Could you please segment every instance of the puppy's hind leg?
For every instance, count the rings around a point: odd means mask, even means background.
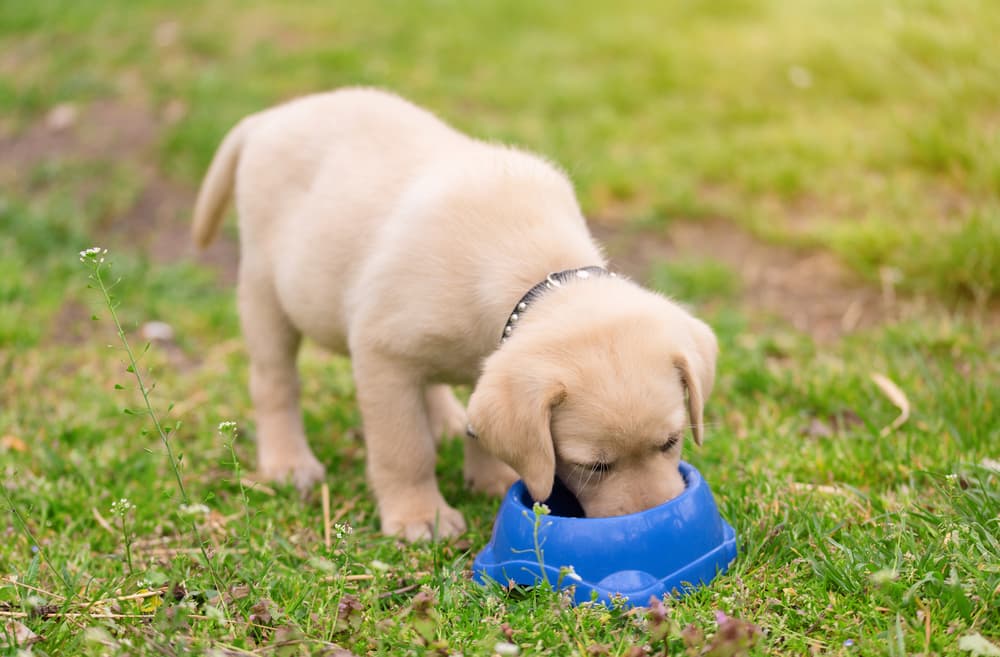
[[[438,440],[444,437],[464,436],[464,477],[466,485],[473,490],[499,497],[504,495],[507,490],[518,478],[516,472],[509,466],[490,454],[480,446],[476,440],[466,435],[468,420],[465,408],[447,385],[429,385],[425,391],[428,416],[433,437]]]
[[[405,361],[399,361],[369,349],[352,347],[352,358],[358,399],[363,419],[369,481],[377,499],[383,533],[401,535],[410,541],[455,536],[465,531],[465,523],[460,513],[448,505],[441,494],[435,477],[436,445],[431,432],[424,392],[424,384]]]
[[[436,442],[445,437],[461,436],[465,434],[467,423],[467,415],[464,407],[454,394],[450,386],[442,384],[433,384],[426,387],[424,393],[427,409],[429,423],[432,435]]]
[[[325,477],[325,470],[312,453],[305,436],[299,402],[299,380],[296,361],[301,335],[291,323],[281,308],[269,276],[258,275],[246,261],[241,264],[238,296],[241,322],[250,360],[250,388],[257,428],[258,474],[269,480],[290,480],[303,493]]]

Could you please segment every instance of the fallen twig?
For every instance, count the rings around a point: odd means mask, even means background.
[[[276,495],[276,490],[260,482],[247,477],[242,477],[240,480],[241,485],[243,485],[245,489],[261,493],[272,497]]]
[[[325,547],[328,551],[332,548],[331,533],[330,504],[330,497],[328,484],[324,482],[321,489],[323,522],[323,531]]]
[[[877,373],[872,373],[871,377],[874,382],[892,403],[900,410],[900,414],[892,423],[881,430],[880,435],[884,437],[901,426],[908,420],[910,413],[910,404],[908,399],[904,392],[892,381],[884,375]]]
[[[395,590],[383,593],[379,595],[379,599],[383,599],[388,598],[394,595],[402,594],[419,588],[421,584],[414,584],[399,588]]]
[[[115,534],[120,533],[115,529],[110,524],[102,515],[97,509],[96,507],[92,507],[92,514],[99,525],[110,533]]]
[[[12,585],[21,587],[53,598],[57,598],[64,601],[66,598],[60,594],[44,590],[40,588],[22,582],[11,576],[5,576],[0,576],[0,582],[5,582]]]
[[[330,521],[331,525],[337,523],[340,519],[354,508],[359,498],[352,498],[346,502],[339,508]]]

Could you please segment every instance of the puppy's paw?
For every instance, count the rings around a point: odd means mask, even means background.
[[[466,524],[461,513],[443,501],[429,508],[405,514],[382,513],[382,532],[388,535],[399,535],[409,542],[450,538],[458,536],[465,532]]]
[[[303,495],[325,479],[326,474],[325,468],[314,456],[311,452],[307,451],[289,455],[273,456],[261,455],[258,461],[258,477],[267,481],[288,482],[293,483]]]
[[[519,478],[517,474],[511,467],[496,459],[490,459],[471,463],[467,459],[464,475],[466,486],[471,490],[493,496],[502,497],[514,482]]]
[[[509,488],[519,477],[515,470],[505,463],[485,450],[476,438],[467,437],[465,441],[465,457],[463,471],[466,485],[472,490],[499,497],[504,495]]]

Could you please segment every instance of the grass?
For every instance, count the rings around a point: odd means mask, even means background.
[[[298,3],[277,7],[220,0],[208,3],[162,3],[148,0],[101,10],[98,6],[54,1],[10,4],[0,20],[0,97],[22,121],[59,101],[85,101],[113,94],[141,97],[160,111],[178,100],[188,113],[164,134],[161,155],[167,169],[190,181],[202,173],[222,133],[240,117],[284,98],[345,84],[373,84],[391,87],[478,135],[515,141],[548,154],[570,169],[590,214],[617,218],[642,215],[651,220],[726,215],[771,239],[831,248],[866,275],[876,279],[880,265],[899,269],[911,291],[994,299],[1000,284],[995,266],[1000,168],[997,114],[1000,52],[993,37],[1000,24],[1000,12],[983,0],[901,3],[740,0],[718,3],[577,3],[572,13],[547,3],[486,2],[459,9],[451,3]],[[982,236],[992,261],[964,258],[970,234]]]
[[[537,655],[629,654],[634,646],[674,655],[731,649],[716,612],[763,629],[752,654],[963,654],[961,639],[977,633],[1000,640],[1000,477],[987,460],[1000,458],[1000,340],[979,312],[928,313],[824,343],[740,305],[740,275],[721,262],[679,260],[653,267],[650,284],[693,304],[719,334],[722,351],[706,446],[684,454],[704,474],[740,540],[740,556],[726,576],[660,612],[567,607],[556,592],[483,590],[468,579],[472,558],[488,538],[498,502],[462,491],[460,444],[445,443],[438,468],[444,494],[462,510],[471,528],[461,540],[411,546],[381,535],[364,480],[364,451],[349,362],[308,347],[302,356],[304,419],[316,453],[328,468],[333,518],[345,524],[326,546],[319,493],[301,501],[293,489],[240,483],[255,459],[234,293],[202,265],[153,259],[106,228],[137,199],[147,174],[123,157],[52,153],[0,193],[0,473],[3,483],[0,572],[0,654],[18,654],[4,633],[14,619],[38,635],[33,654],[334,654],[332,643],[361,654],[492,654],[500,642]],[[732,0],[710,3],[576,3],[572,9],[545,3],[298,3],[138,2],[107,5],[48,1],[2,4],[0,21],[0,132],[21,133],[59,102],[88,103],[113,97],[160,114],[178,100],[187,110],[179,121],[162,123],[151,162],[187,187],[195,184],[223,132],[240,116],[292,95],[348,83],[389,85],[473,133],[541,150],[569,168],[591,216],[669,230],[670,221],[722,216],[771,241],[832,251],[864,277],[895,270],[905,292],[950,303],[967,298],[988,310],[1000,290],[997,122],[997,9],[987,2],[839,3]],[[122,413],[143,404],[112,324],[76,253],[97,243],[108,246],[118,314],[132,347],[142,353],[144,322],[166,320],[177,334],[173,342],[153,344],[139,359],[153,409],[168,427],[173,460],[146,416]],[[900,412],[869,378],[875,371],[892,378],[908,396],[912,416],[898,430],[883,432]],[[236,438],[217,427],[228,420],[238,423]],[[174,467],[191,499],[184,504]]]

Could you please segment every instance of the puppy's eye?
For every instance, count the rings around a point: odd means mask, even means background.
[[[659,446],[659,450],[664,453],[669,451],[676,446],[679,442],[681,437],[681,433],[675,433],[670,436],[666,442]]]

